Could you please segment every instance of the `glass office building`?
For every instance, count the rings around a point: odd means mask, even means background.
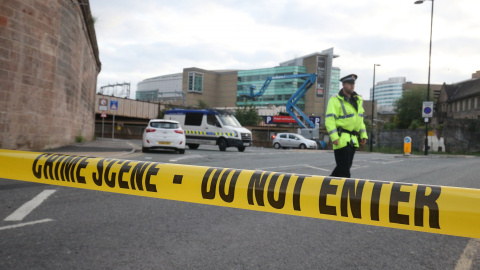
[[[251,84],[256,86],[254,93],[258,93],[261,89],[268,77],[275,76],[301,74],[306,73],[306,67],[300,66],[286,66],[282,67],[276,67],[272,68],[238,71],[237,84],[237,106],[243,106],[248,104],[252,104],[256,106],[267,105],[285,106],[290,98],[306,80],[302,78],[290,79],[282,79],[272,80],[263,95],[259,96],[253,100],[246,97],[249,96]],[[303,97],[296,105],[303,110],[305,106],[305,101]]]
[[[337,95],[341,87],[340,86],[340,68],[334,67],[332,67],[331,72],[331,76],[329,92],[328,94],[329,98],[333,96]]]
[[[370,90],[370,100],[374,99],[377,103],[377,110],[380,112],[394,112],[394,105],[395,101],[399,99],[402,95],[403,91],[402,86],[406,81],[406,77],[393,77],[395,78],[390,78],[386,81],[382,81],[375,84],[375,94],[373,98],[372,87]]]

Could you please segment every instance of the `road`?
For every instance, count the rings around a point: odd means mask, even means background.
[[[307,218],[149,198],[0,179],[0,269],[375,269],[480,269],[480,241],[466,238]],[[166,151],[151,153],[134,153],[121,157],[125,159],[207,166],[275,171],[301,174],[328,175],[334,167],[333,153],[328,151],[249,148],[242,154],[232,147],[221,153],[216,147],[201,146],[198,150],[188,150],[182,155]],[[394,155],[357,152],[351,174],[356,178],[475,188],[480,189],[480,173],[479,158],[405,158]]]

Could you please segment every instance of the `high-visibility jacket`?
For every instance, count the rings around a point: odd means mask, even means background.
[[[326,128],[332,141],[339,140],[338,145],[333,145],[333,150],[345,147],[349,142],[356,147],[359,148],[359,139],[368,139],[363,117],[364,117],[363,99],[354,92],[352,98],[356,99],[358,111],[354,108],[354,106],[347,101],[343,96],[339,95],[330,98],[327,108],[325,120]],[[359,136],[355,136],[348,133],[345,131],[352,132],[358,132]],[[339,127],[344,131],[339,136]]]

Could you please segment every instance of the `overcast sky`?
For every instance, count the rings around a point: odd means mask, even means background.
[[[90,0],[92,15],[97,19],[95,25],[102,69],[98,77],[98,87],[117,82],[130,82],[133,99],[138,82],[150,77],[182,72],[183,68],[196,67],[209,70],[228,69],[253,69],[275,67],[281,62],[334,47],[334,54],[341,56],[334,59],[333,66],[341,68],[341,77],[355,72],[358,76],[356,91],[367,99],[373,83],[373,64],[381,64],[376,70],[376,82],[386,80],[391,77],[404,77],[413,83],[427,83],[431,9],[432,1],[427,1],[416,6],[413,0],[370,0],[366,1],[350,0],[335,1],[327,0],[182,0]],[[434,5],[431,74],[431,84],[453,83],[471,78],[471,74],[480,69],[480,20],[478,16],[479,0],[436,0]]]

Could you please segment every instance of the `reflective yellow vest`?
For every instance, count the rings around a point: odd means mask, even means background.
[[[359,144],[357,136],[352,135],[343,131],[339,137],[339,127],[344,130],[354,132],[358,132],[360,139],[368,139],[368,135],[367,135],[363,117],[364,115],[363,102],[362,98],[354,93],[357,98],[357,104],[358,112],[354,107],[354,106],[347,101],[342,96],[338,95],[330,98],[327,108],[325,123],[326,127],[332,142],[338,139],[339,140],[338,145],[333,145],[334,150],[342,148],[346,146],[350,141],[355,147],[359,148]]]

